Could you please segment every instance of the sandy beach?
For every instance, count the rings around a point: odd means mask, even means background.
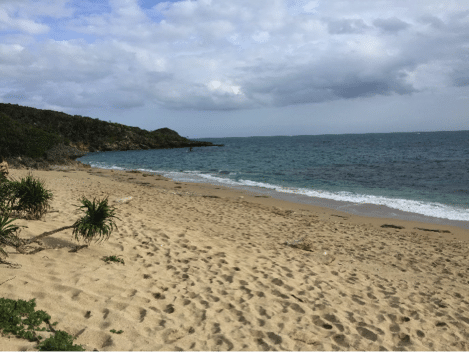
[[[469,350],[469,229],[451,226],[392,219],[362,217],[324,208],[289,202],[213,185],[177,183],[160,176],[137,172],[69,168],[55,171],[33,171],[54,194],[50,212],[41,220],[18,219],[15,224],[28,226],[19,233],[21,238],[27,239],[72,223],[81,215],[75,206],[82,195],[90,198],[108,196],[120,220],[108,241],[93,244],[75,252],[68,252],[78,244],[72,237],[72,229],[57,233],[29,246],[29,251],[42,245],[45,249],[30,255],[21,254],[7,246],[8,261],[18,264],[18,268],[0,265],[0,297],[27,300],[36,299],[36,310],[44,310],[59,324],[55,327],[77,337],[74,342],[90,350]],[[0,336],[1,350],[35,350],[35,343],[12,336]],[[26,176],[28,171],[13,169],[9,174],[17,179]],[[102,261],[103,257],[117,255],[125,264]]]

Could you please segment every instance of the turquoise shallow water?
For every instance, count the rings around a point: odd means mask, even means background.
[[[274,192],[295,194],[338,201],[384,205],[390,208],[437,218],[469,221],[469,131],[452,132],[437,132],[339,135],[208,138],[201,139],[226,146],[193,148],[192,153],[187,149],[172,149],[93,153],[78,159],[95,167],[121,169],[138,169],[162,174],[177,181],[219,184],[227,186],[260,187]]]

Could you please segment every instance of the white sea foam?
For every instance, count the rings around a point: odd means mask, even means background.
[[[469,210],[438,203],[434,203],[379,196],[372,195],[358,194],[344,191],[334,192],[291,187],[287,187],[241,179],[238,181],[206,174],[199,174],[192,172],[190,173],[184,173],[186,176],[179,176],[183,173],[169,173],[168,177],[173,178],[178,178],[179,181],[192,182],[198,182],[205,181],[211,183],[216,183],[229,186],[247,186],[268,189],[278,192],[304,195],[310,197],[314,197],[339,201],[351,202],[357,204],[368,204],[383,205],[393,209],[413,213],[421,214],[427,216],[452,220],[469,221]]]
[[[203,173],[199,170],[180,172],[171,172],[167,171],[138,168],[137,170],[146,172],[162,174],[165,177],[181,182],[187,182],[208,183],[229,186],[245,186],[267,189],[283,193],[298,194],[314,198],[320,198],[346,202],[351,202],[357,204],[368,204],[383,205],[393,209],[413,213],[421,214],[427,216],[452,220],[469,221],[469,210],[439,203],[435,203],[371,195],[361,194],[357,194],[345,191],[335,192],[301,188],[287,187],[241,179],[237,181],[231,179]],[[90,166],[108,169],[125,170],[126,168],[115,166],[111,166],[98,162],[93,162]]]

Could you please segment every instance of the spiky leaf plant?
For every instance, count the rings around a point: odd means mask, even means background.
[[[49,231],[30,239],[24,240],[24,244],[29,244],[43,238],[64,230],[73,229],[73,234],[78,242],[81,236],[86,242],[90,243],[95,238],[97,242],[99,238],[108,239],[111,233],[116,226],[113,219],[115,218],[121,220],[114,215],[115,208],[108,205],[108,199],[99,200],[93,199],[93,203],[84,197],[81,200],[82,206],[76,206],[85,212],[85,215],[79,219],[72,225],[59,228],[55,230]]]
[[[19,181],[11,181],[14,189],[14,195],[17,202],[11,209],[28,214],[32,219],[40,219],[47,211],[50,207],[49,201],[54,197],[51,192],[44,188],[44,183],[41,179],[33,178],[33,176],[30,172],[25,179],[24,177]]]
[[[84,197],[81,200],[82,206],[77,206],[86,212],[85,216],[76,221],[73,226],[73,234],[78,242],[81,237],[85,242],[90,243],[94,238],[98,243],[98,240],[108,239],[114,228],[118,228],[117,227],[113,219],[115,218],[121,220],[114,215],[115,208],[108,205],[108,197],[101,200],[97,200],[94,198],[92,202]]]
[[[4,251],[3,246],[9,246],[18,247],[20,244],[20,240],[16,233],[20,226],[10,224],[16,219],[14,218],[10,219],[9,217],[10,213],[4,213],[0,215],[0,253],[8,257],[8,254]]]
[[[0,214],[2,214],[6,212],[10,212],[13,205],[15,201],[16,187],[15,183],[10,181],[5,178],[1,179],[0,180]]]

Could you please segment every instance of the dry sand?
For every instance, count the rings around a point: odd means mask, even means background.
[[[29,238],[74,222],[80,213],[74,205],[82,195],[92,198],[108,195],[110,201],[132,197],[129,202],[116,203],[119,227],[106,242],[91,245],[74,253],[68,251],[77,245],[69,229],[42,239],[44,250],[30,255],[21,254],[7,246],[8,261],[22,265],[19,269],[0,264],[0,297],[25,300],[36,299],[36,310],[45,310],[59,324],[55,327],[79,338],[74,341],[89,350],[437,350],[469,350],[469,264],[468,229],[448,226],[387,219],[359,217],[327,209],[267,198],[256,197],[249,193],[208,185],[178,183],[153,175],[92,169],[71,171],[34,171],[53,193],[52,210],[41,220],[17,220],[16,224],[28,226],[20,232],[20,238]],[[35,343],[13,337],[2,336],[0,342],[1,350],[34,350]],[[118,255],[126,264],[103,262],[102,257]],[[17,178],[26,176],[27,170],[11,170],[11,175]],[[404,229],[382,228],[382,224],[402,225]],[[450,233],[425,231],[416,228],[451,231]],[[285,244],[304,238],[296,244],[305,249]],[[123,330],[123,334],[113,334],[110,329]],[[40,246],[32,243],[30,250]]]

